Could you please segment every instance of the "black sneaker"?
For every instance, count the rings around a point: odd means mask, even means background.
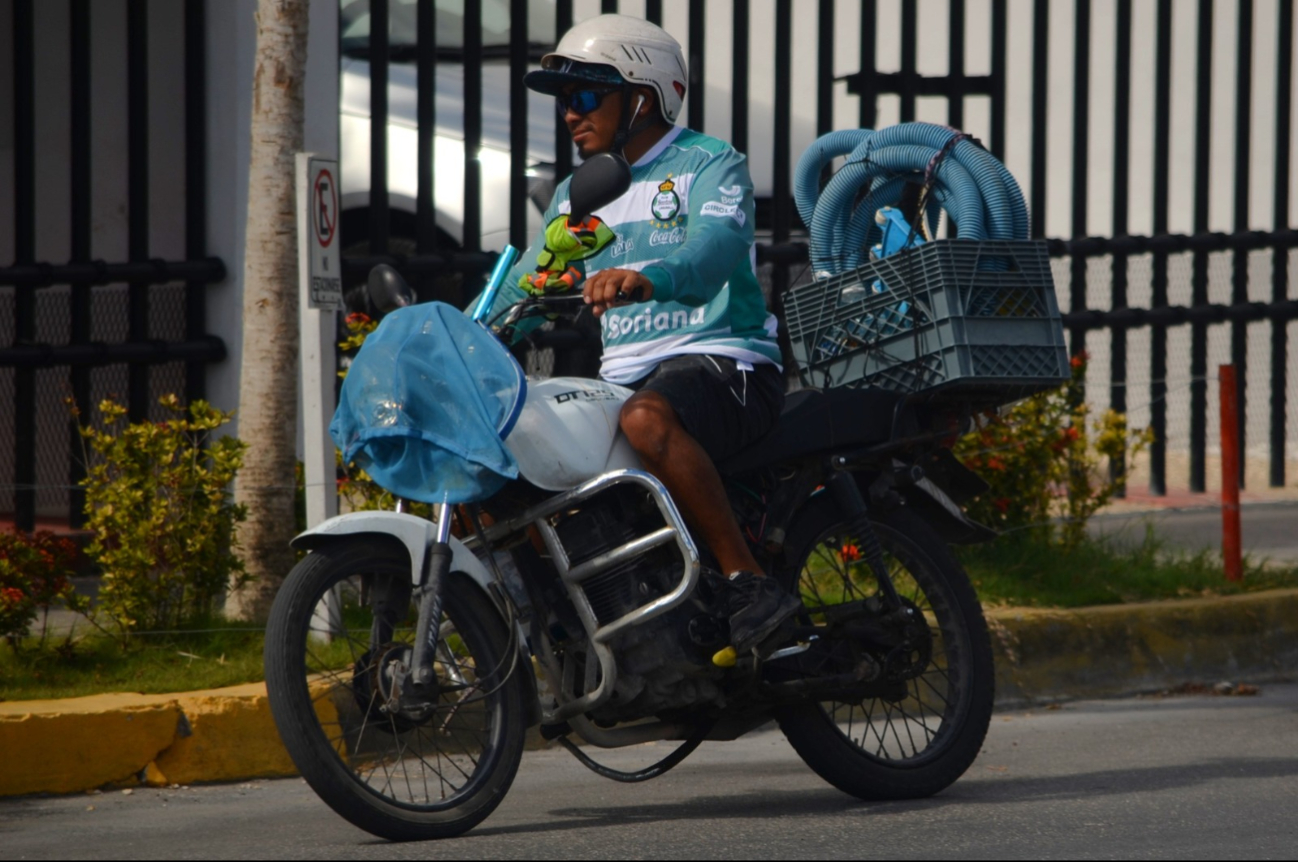
[[[802,604],[796,597],[784,592],[774,578],[756,576],[753,572],[743,571],[730,576],[729,583],[732,589],[730,622],[731,642],[738,654],[744,654],[770,637],[779,627],[802,609]]]

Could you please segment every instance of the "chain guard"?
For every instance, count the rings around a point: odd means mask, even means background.
[[[851,701],[876,697],[896,702],[907,697],[906,683],[920,676],[929,666],[932,658],[933,638],[926,619],[917,606],[904,598],[900,612],[887,613],[877,598],[817,610],[824,613],[826,625],[804,630],[817,636],[803,654],[768,663],[762,674],[774,687],[768,691],[777,696]]]

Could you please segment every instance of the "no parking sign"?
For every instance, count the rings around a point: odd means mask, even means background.
[[[304,465],[307,526],[312,527],[337,514],[335,449],[327,431],[334,410],[335,358],[337,335],[337,310],[343,309],[342,295],[338,175],[337,161],[305,153],[296,154],[299,253],[300,371],[299,391],[302,411],[302,453]]]
[[[308,154],[300,154],[298,159],[299,241],[307,306],[313,309],[336,310],[343,309],[340,243],[337,236],[339,228],[339,194],[337,182],[338,166],[335,160],[317,158]]]

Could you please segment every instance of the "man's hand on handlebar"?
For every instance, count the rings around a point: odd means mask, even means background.
[[[637,271],[620,269],[610,269],[600,271],[585,281],[583,287],[584,301],[591,306],[596,317],[600,317],[609,308],[630,303],[647,301],[653,294],[653,286],[650,280]]]

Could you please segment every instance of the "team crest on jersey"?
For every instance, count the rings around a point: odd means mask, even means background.
[[[667,180],[660,184],[658,193],[653,199],[651,204],[652,222],[655,227],[663,228],[674,227],[679,223],[675,221],[680,211],[680,199],[675,190],[675,185],[669,173]]]

